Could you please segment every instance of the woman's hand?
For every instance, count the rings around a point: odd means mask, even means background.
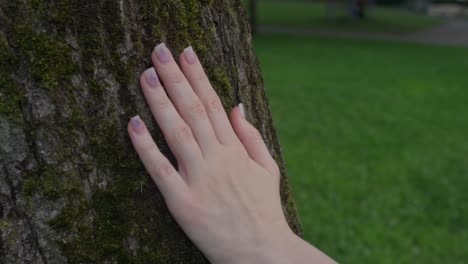
[[[142,74],[140,82],[148,104],[178,162],[177,171],[159,150],[141,119],[137,116],[131,119],[128,130],[134,146],[149,173],[163,195],[170,211],[184,231],[212,263],[285,263],[296,258],[288,255],[299,248],[304,247],[314,251],[306,257],[326,257],[294,235],[288,226],[282,211],[279,192],[280,173],[274,160],[271,156],[259,133],[245,118],[242,105],[233,109],[228,118],[219,98],[210,83],[198,59],[191,47],[185,49],[179,58],[181,69],[177,65],[169,50],[164,44],[159,44],[152,54],[153,68],[148,69]]]

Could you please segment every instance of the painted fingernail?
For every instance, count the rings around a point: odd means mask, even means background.
[[[246,119],[245,109],[243,103],[240,103],[239,106],[240,111],[244,119],[245,117]]]
[[[166,63],[170,61],[170,56],[169,51],[165,44],[163,42],[155,47],[155,50],[158,60],[162,62],[162,63]]]
[[[159,79],[155,71],[154,67],[151,67],[144,72],[144,76],[147,83],[151,88],[155,88],[159,86],[160,84]]]
[[[134,131],[138,134],[142,134],[144,130],[144,126],[142,121],[140,117],[138,115],[133,117],[132,117],[130,121],[131,126]]]
[[[186,58],[188,63],[191,64],[195,63],[196,61],[196,55],[192,47],[190,46],[184,49],[184,54]]]

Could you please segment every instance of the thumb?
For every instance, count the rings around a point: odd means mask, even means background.
[[[230,117],[231,124],[235,132],[242,143],[251,159],[252,159],[267,170],[273,175],[279,177],[279,170],[277,165],[275,161],[270,154],[266,145],[261,135],[257,129],[249,123],[245,117],[245,111],[242,103],[231,110]]]

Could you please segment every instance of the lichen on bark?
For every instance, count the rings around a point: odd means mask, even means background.
[[[226,111],[242,101],[247,107],[249,120],[260,130],[282,172],[281,192],[285,214],[294,232],[300,231],[287,181],[285,168],[265,93],[259,68],[251,47],[249,29],[241,1],[203,0],[54,0],[50,1],[28,0],[16,1],[0,0],[0,259],[8,263],[105,263],[206,263],[206,259],[187,238],[170,215],[159,192],[150,179],[133,150],[126,133],[126,125],[130,117],[138,113],[146,122],[162,151],[175,163],[158,127],[152,118],[138,85],[138,74],[150,65],[149,53],[158,42],[165,42],[176,55],[186,46],[192,45],[197,52],[213,85],[221,98]]]

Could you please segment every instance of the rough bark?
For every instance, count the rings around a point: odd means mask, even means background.
[[[248,118],[261,132],[282,172],[281,190],[285,215],[294,231],[301,233],[289,191],[284,164],[268,105],[258,64],[252,50],[248,21],[241,1],[205,0],[52,0],[0,0],[0,263],[206,263],[205,259],[186,237],[169,214],[161,196],[142,166],[129,141],[126,131],[126,125],[130,117],[138,113],[146,122],[162,150],[175,163],[157,125],[153,120],[138,85],[138,76],[150,64],[149,55],[155,44],[164,41],[176,55],[186,46],[192,45],[198,53],[227,111],[240,102],[246,105]]]

